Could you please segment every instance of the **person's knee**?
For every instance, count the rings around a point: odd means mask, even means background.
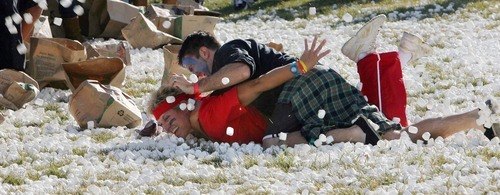
[[[278,145],[280,141],[279,138],[266,138],[268,139],[264,139],[262,143],[262,147],[265,149],[270,147],[272,146],[276,146]]]
[[[399,139],[401,135],[401,131],[400,131],[393,130],[389,131],[383,134],[382,137],[383,138],[387,140],[392,140]]]

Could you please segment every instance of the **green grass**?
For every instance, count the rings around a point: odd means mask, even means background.
[[[3,183],[5,183],[13,185],[21,185],[25,184],[25,182],[22,176],[11,173],[5,177],[3,181]]]
[[[221,157],[217,156],[213,157],[209,159],[202,159],[201,162],[202,164],[213,165],[213,166],[218,168],[222,167],[222,165],[223,159]]]
[[[316,7],[317,14],[334,14],[341,18],[344,14],[348,13],[355,17],[366,18],[362,22],[368,20],[372,14],[388,14],[396,11],[400,13],[416,11],[420,11],[425,17],[435,17],[453,12],[451,11],[441,10],[438,14],[429,12],[429,9],[436,9],[436,4],[446,9],[452,2],[454,10],[458,8],[465,8],[472,11],[477,10],[486,10],[493,1],[465,0],[437,0],[426,3],[422,3],[422,1],[416,0],[397,1],[391,0],[373,0],[374,4],[369,0],[279,0],[260,0],[251,5],[248,9],[239,11],[234,11],[233,1],[223,0],[206,0],[204,6],[213,11],[221,12],[221,17],[232,20],[246,19],[250,16],[256,14],[258,10],[275,11],[277,16],[287,20],[292,20],[296,18],[309,18],[308,13],[309,7]],[[290,14],[290,8],[298,11],[296,15]],[[487,16],[493,14],[494,11],[481,12]]]
[[[73,148],[72,150],[73,154],[80,156],[84,157],[82,156],[84,156],[88,153],[87,150],[88,149],[82,148]]]
[[[397,182],[397,177],[393,174],[389,172],[385,172],[385,173],[380,176],[381,177],[373,178],[365,178],[361,179],[361,183],[360,187],[364,188],[368,188],[370,190],[374,190],[382,186],[384,186],[392,184],[396,182]]]
[[[246,170],[247,169],[248,169],[256,165],[258,165],[259,160],[258,160],[256,156],[249,155],[245,155],[243,160],[243,164]]]
[[[300,166],[295,162],[294,161],[294,155],[291,154],[285,150],[283,153],[278,154],[278,156],[277,156],[267,163],[267,166],[270,167],[274,167],[280,169],[285,172],[287,173],[289,172],[291,168]]]
[[[90,137],[98,143],[105,143],[110,140],[116,137],[114,134],[106,132],[101,132],[103,133],[98,133],[90,135],[92,136]]]

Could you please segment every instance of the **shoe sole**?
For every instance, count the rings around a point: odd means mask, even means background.
[[[357,61],[357,58],[360,53],[360,51],[364,49],[363,47],[359,47],[366,44],[362,44],[368,41],[366,40],[375,39],[378,34],[379,33],[375,33],[375,37],[370,37],[368,36],[373,35],[374,30],[378,31],[382,25],[383,25],[387,18],[385,15],[378,15],[369,21],[350,39],[344,44],[341,50],[343,54],[349,58],[354,61]],[[348,52],[348,48],[355,48],[353,47],[358,46],[355,51],[354,54],[352,54]]]

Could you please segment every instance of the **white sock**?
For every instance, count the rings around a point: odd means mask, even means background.
[[[402,67],[406,66],[412,57],[412,54],[404,51],[403,49],[399,48],[398,47],[398,51],[400,62]]]

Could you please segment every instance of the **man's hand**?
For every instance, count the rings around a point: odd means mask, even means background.
[[[309,70],[313,68],[321,58],[322,58],[331,52],[329,49],[325,51],[321,52],[322,49],[326,42],[326,39],[322,40],[318,47],[316,48],[317,41],[318,37],[316,36],[315,36],[312,44],[310,50],[309,48],[307,39],[304,39],[305,46],[305,50],[300,58],[300,60],[304,62],[308,69]]]
[[[169,80],[168,83],[169,86],[174,87],[180,90],[186,94],[194,94],[194,86],[193,88],[194,83],[193,83],[187,79],[184,75],[181,75],[173,74]]]

